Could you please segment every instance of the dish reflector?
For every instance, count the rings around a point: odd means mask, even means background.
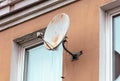
[[[45,31],[44,40],[47,42],[44,42],[45,47],[48,49],[53,49],[57,47],[62,41],[64,39],[69,27],[70,22],[69,17],[67,14],[63,13],[56,15],[50,22],[48,25],[46,30]]]

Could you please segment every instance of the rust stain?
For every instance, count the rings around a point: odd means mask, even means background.
[[[61,20],[63,18],[63,14],[61,14],[60,17]]]
[[[59,35],[58,35],[54,38],[53,42],[53,46],[56,46],[59,38]]]
[[[63,14],[61,14],[59,15],[52,20],[51,23],[54,24],[58,23],[63,17]]]
[[[55,21],[55,19],[52,19],[51,23],[54,23]]]
[[[63,14],[59,14],[61,15],[58,15],[57,20],[58,23],[63,17]]]
[[[45,47],[48,49],[53,49],[54,48],[51,44],[47,43],[47,45],[45,42]]]
[[[57,46],[58,41],[59,37],[59,35],[58,35],[53,39],[53,43],[52,44],[46,43],[48,44],[47,46],[45,42],[45,47],[48,49],[52,48],[50,49],[52,49]],[[49,44],[49,48],[48,46]]]

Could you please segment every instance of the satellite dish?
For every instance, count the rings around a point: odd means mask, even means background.
[[[51,50],[57,47],[62,41],[65,37],[69,27],[70,22],[69,17],[67,14],[63,13],[56,15],[50,22],[48,25],[46,30],[45,31],[44,40],[47,42],[44,42],[44,45],[46,48]]]
[[[44,34],[41,32],[37,32],[37,37],[42,39],[44,43],[45,48],[50,49],[48,50],[52,50],[56,48],[62,43],[63,47],[66,51],[67,52],[72,56],[72,60],[77,60],[78,58],[82,53],[82,51],[74,53],[70,52],[65,46],[65,42],[67,42],[66,39],[66,34],[68,30],[70,22],[69,16],[67,14],[63,13],[59,14],[54,17],[53,18],[48,25],[45,31],[45,34]]]

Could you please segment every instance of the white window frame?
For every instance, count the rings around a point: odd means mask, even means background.
[[[42,40],[38,39],[37,39],[30,41],[26,43],[21,46],[19,46],[19,51],[18,56],[19,54],[18,59],[18,69],[17,73],[18,71],[17,76],[17,80],[15,81],[25,81],[23,80],[24,76],[24,66],[25,68],[24,64],[25,60],[24,62],[25,58],[26,51],[25,50],[29,48],[37,45],[42,43]]]
[[[120,7],[117,6],[120,6],[120,0],[116,0],[114,1],[113,1],[100,7],[100,47],[99,51],[100,49],[99,56],[99,81],[113,81],[114,79],[114,70],[115,68],[113,67],[114,63],[113,65],[114,60],[113,45],[113,28],[112,30],[113,26],[113,16],[118,15],[116,14],[120,14]]]
[[[42,44],[43,42],[40,38],[36,38],[34,39],[29,41],[21,44],[17,44],[17,42],[15,41],[13,41],[13,45],[12,50],[13,48],[12,53],[12,55],[11,60],[12,58],[11,62],[10,77],[10,81],[23,81],[24,68],[24,64],[25,52],[26,49],[31,47],[34,46],[39,45],[37,44]],[[25,38],[30,38],[28,36],[30,35],[27,35],[23,38],[27,37]],[[22,38],[23,37],[19,38],[22,39]]]
[[[26,50],[39,45],[43,45],[43,40],[37,37],[37,32],[43,32],[44,33],[46,28],[42,28],[44,29],[41,29],[32,33],[26,35],[18,38],[14,40],[13,39],[12,50],[11,62],[10,75],[10,81],[24,81],[24,72],[25,62],[25,58]]]

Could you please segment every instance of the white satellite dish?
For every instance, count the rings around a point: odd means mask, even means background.
[[[67,14],[63,13],[56,15],[50,22],[47,27],[46,32],[45,30],[44,40],[47,42],[44,42],[45,47],[48,49],[54,49],[55,48],[61,43],[65,36],[68,30],[70,22],[69,17]]]
[[[69,16],[67,14],[63,13],[56,15],[50,22],[47,27],[45,31],[45,32],[44,36],[43,33],[39,32],[37,32],[37,37],[42,39],[44,43],[45,48],[50,49],[48,50],[52,50],[58,47],[60,43],[61,44],[62,43],[64,49],[71,55],[72,55],[72,60],[77,60],[78,58],[82,53],[82,51],[74,53],[70,52],[65,46],[66,39],[65,38],[67,32],[69,27],[70,21]]]

